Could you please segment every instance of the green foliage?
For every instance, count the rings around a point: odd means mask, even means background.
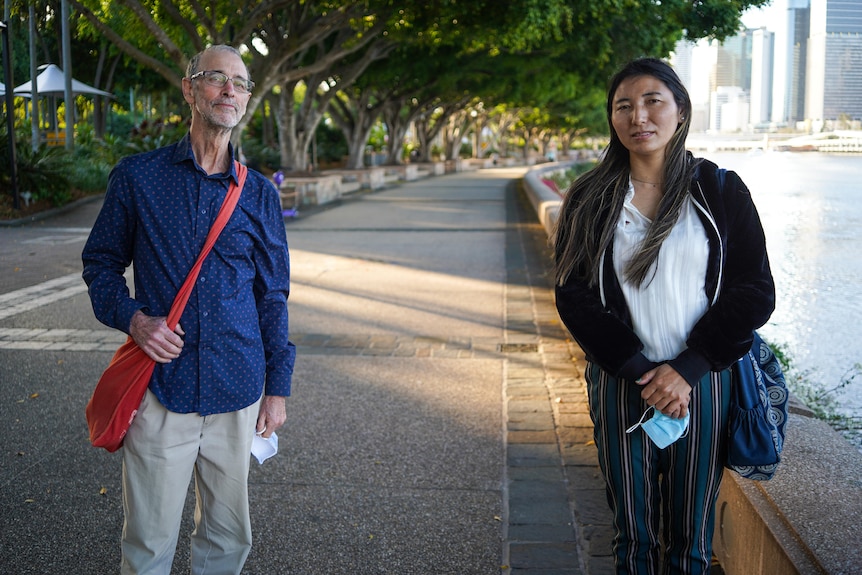
[[[100,140],[95,141],[94,144],[98,150],[100,160],[109,166],[113,166],[128,154],[127,147],[127,138],[120,137],[109,133]]]
[[[788,388],[797,399],[813,412],[816,417],[827,422],[830,426],[858,446],[862,446],[862,418],[848,415],[844,409],[839,393],[862,377],[862,364],[856,363],[841,376],[838,383],[830,386],[818,381],[813,370],[798,371],[784,346],[768,342],[782,366]]]
[[[70,187],[87,193],[94,192],[101,192],[106,189],[108,176],[115,161],[105,142],[95,138],[93,126],[83,123],[76,131],[76,140],[68,175]]]
[[[626,59],[646,55],[665,57],[679,38],[722,38],[738,31],[740,14],[750,7],[766,5],[770,0],[593,0],[584,3],[565,0],[474,0],[466,3],[449,0],[312,0],[300,2],[269,0],[242,3],[220,0],[207,2],[70,0],[74,73],[78,79],[104,88],[108,83],[116,95],[133,93],[137,100],[125,116],[122,99],[115,101],[107,126],[106,148],[99,152],[107,163],[134,151],[144,151],[177,139],[176,134],[150,130],[127,137],[133,118],[152,115],[153,99],[160,99],[162,117],[183,105],[178,90],[189,57],[208,45],[222,43],[239,46],[258,86],[249,103],[248,123],[260,102],[289,82],[306,81],[315,73],[334,81],[351,76],[351,66],[361,62],[365,53],[377,53],[381,59],[356,81],[362,92],[373,92],[376,104],[387,102],[402,107],[412,119],[441,109],[452,115],[470,101],[483,101],[487,110],[501,103],[512,109],[540,109],[543,116],[525,123],[569,138],[584,131],[594,134],[607,132],[601,101],[608,76]],[[59,6],[56,0],[10,0],[16,75],[23,78],[29,74],[26,44],[28,4],[35,4],[40,58],[60,62]],[[274,162],[274,142],[265,142],[252,151],[263,161]],[[344,155],[328,152],[323,139],[318,141],[318,159]],[[369,144],[373,150],[385,149],[381,134],[373,133]],[[299,132],[310,127],[293,124],[281,128]],[[246,125],[240,123],[235,142]],[[298,141],[283,135],[281,142]],[[337,89],[346,90],[351,80]]]
[[[77,191],[87,193],[105,191],[111,166],[104,159],[100,151],[101,143],[91,138],[92,128],[82,130],[73,152],[69,152],[63,147],[49,147],[42,145],[34,152],[31,145],[29,134],[22,131],[16,136],[18,192],[31,201],[46,200],[55,207],[69,202],[73,197],[73,192]],[[11,183],[9,174],[4,170],[0,175],[0,192],[11,194]],[[4,132],[0,132],[0,145],[5,153],[8,143]]]
[[[580,162],[575,164],[565,171],[555,171],[548,175],[548,178],[552,180],[556,185],[558,190],[562,191],[567,190],[571,183],[575,181],[579,176],[595,166],[595,161],[591,161],[589,162]]]
[[[318,125],[316,135],[318,162],[340,162],[348,153],[348,147],[343,132],[335,127],[323,122]]]
[[[134,119],[129,113],[124,110],[114,111],[110,114],[109,123],[107,127],[106,133],[123,140],[127,140],[136,126]]]
[[[248,138],[243,141],[242,146],[242,152],[246,159],[247,165],[251,168],[262,172],[279,170],[280,164],[280,150],[276,147],[262,144],[258,138]]]
[[[77,190],[87,193],[91,193],[104,192],[107,188],[108,177],[113,165],[100,160],[92,161],[76,161],[72,162],[68,176],[70,187]]]
[[[386,139],[387,135],[384,126],[379,123],[375,123],[371,130],[367,143],[367,148],[369,148],[375,152],[379,152],[384,150],[386,145]]]
[[[832,424],[846,428],[847,418],[840,413],[842,406],[838,392],[846,388],[856,380],[862,373],[862,364],[856,363],[842,375],[838,383],[830,387],[825,387],[821,384],[815,383],[813,379],[813,372],[809,370],[799,372],[790,368],[787,371],[788,386],[798,398],[820,418],[826,420]]]
[[[133,129],[125,146],[127,154],[132,153],[139,153],[153,150],[179,141],[189,131],[189,122],[180,119],[176,120],[154,119],[152,120],[145,120]]]
[[[63,147],[53,147],[41,146],[34,152],[30,145],[22,143],[17,149],[17,171],[19,191],[23,194],[29,192],[34,200],[46,199],[56,206],[62,205],[71,199],[71,188],[69,176],[69,172],[73,164],[72,158]]]

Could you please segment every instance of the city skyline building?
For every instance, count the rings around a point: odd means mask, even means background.
[[[747,19],[759,25],[755,28],[750,27],[723,42],[704,40],[696,43],[680,42],[671,57],[691,95],[693,107],[692,131],[758,130],[784,126],[809,131],[858,127],[862,119],[862,60],[862,0],[778,0],[770,19]],[[737,109],[745,100],[750,108],[742,115]],[[739,125],[743,116],[749,125]]]
[[[805,105],[807,53],[810,24],[810,0],[788,0],[787,15],[787,41],[785,45],[787,69],[785,80],[785,85],[783,107],[783,117],[774,118],[780,122],[796,123],[805,119]]]
[[[716,48],[710,45],[707,40],[702,40],[697,43],[681,41],[677,44],[671,60],[675,70],[688,91],[692,104],[692,109],[690,129],[696,132],[702,132],[708,130],[710,123],[710,103],[711,97],[710,86],[711,70],[714,63]],[[711,65],[704,65],[707,61]]]
[[[750,106],[749,121],[754,127],[758,127],[769,124],[772,119],[773,99],[774,57],[774,44],[775,34],[765,28],[751,30],[751,57]]]
[[[751,66],[752,34],[750,30],[743,30],[738,34],[727,39],[722,43],[717,44],[716,60],[714,70],[714,75],[711,81],[710,91],[714,92],[720,87],[738,87],[744,90],[750,90],[751,84]]]
[[[862,0],[810,0],[810,22],[806,63],[805,120],[816,125],[833,120],[859,120],[862,116],[862,100],[858,97],[862,89]]]
[[[710,116],[709,129],[713,132],[735,132],[745,130],[750,123],[750,103],[747,91],[737,86],[719,86],[712,94],[710,109]]]

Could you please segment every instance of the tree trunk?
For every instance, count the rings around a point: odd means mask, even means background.
[[[514,123],[516,119],[515,115],[507,111],[496,116],[496,130],[491,122],[487,125],[491,128],[493,145],[497,150],[501,157],[508,157],[508,133],[510,128]]]
[[[306,132],[299,128],[297,115],[294,110],[294,92],[298,82],[291,82],[283,85],[279,95],[277,111],[275,118],[279,133],[280,168],[285,171],[306,171],[308,166],[307,161],[307,151],[310,140]]]
[[[357,96],[356,91],[347,90],[333,100],[330,114],[343,133],[348,146],[348,152],[347,169],[363,169],[365,148],[372,128],[380,113],[379,107],[370,104],[371,96],[369,90],[361,90]]]
[[[444,133],[444,152],[447,160],[455,160],[459,158],[462,139],[469,129],[471,121],[468,111],[461,109],[450,115]]]
[[[434,140],[441,132],[447,124],[451,111],[450,107],[444,107],[441,115],[435,115],[421,116],[416,120],[415,124],[420,142],[420,157],[422,162],[430,162],[435,160],[431,155],[431,144]]]
[[[420,162],[428,163],[433,161],[431,154],[430,143],[434,137],[430,133],[430,129],[428,119],[424,118],[417,119],[414,123],[415,128],[419,142],[419,158]]]
[[[388,165],[398,165],[402,164],[402,154],[404,146],[403,142],[412,120],[412,112],[404,104],[403,100],[399,100],[386,103],[382,109],[382,118],[387,128],[388,134],[387,148],[386,152],[387,156],[385,162]]]
[[[93,120],[94,136],[99,139],[103,138],[105,130],[105,106],[102,97],[98,95],[94,97]],[[108,46],[107,41],[102,41],[99,50],[99,55],[96,67],[96,72],[94,80],[94,86],[101,89],[102,87],[101,77],[105,67],[105,63]]]

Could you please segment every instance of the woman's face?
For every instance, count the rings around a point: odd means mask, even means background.
[[[613,96],[611,120],[613,128],[622,144],[629,150],[630,154],[649,156],[658,154],[663,158],[667,146],[682,121],[682,113],[671,91],[664,82],[652,76],[644,75],[630,77],[620,83]]]

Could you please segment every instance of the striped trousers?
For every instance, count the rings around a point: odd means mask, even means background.
[[[640,395],[642,387],[632,382],[611,377],[595,364],[588,363],[586,373],[590,410],[601,469],[606,483],[608,502],[613,512],[615,533],[613,549],[617,574],[631,575],[704,574],[710,570],[716,505],[725,459],[731,371],[710,372],[693,388],[690,406],[691,419],[687,435],[663,450],[654,445],[641,427],[627,435],[626,429],[637,422],[648,406]]]

